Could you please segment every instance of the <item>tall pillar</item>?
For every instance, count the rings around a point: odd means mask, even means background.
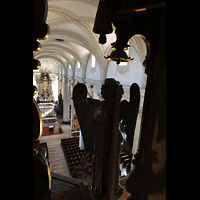
[[[73,105],[73,101],[71,98],[71,127],[72,125],[72,120],[75,113],[74,104]],[[72,94],[75,83],[74,85],[74,81],[75,82],[72,78],[71,81],[71,89],[70,87],[71,91],[70,92],[72,98]]]
[[[60,89],[62,94],[62,76],[60,75],[58,75],[58,93],[60,93]]]
[[[59,78],[60,78],[58,73],[57,78],[57,87],[58,91],[57,89],[59,95],[60,92],[59,85]],[[56,99],[58,102],[58,96],[57,94]]]
[[[70,92],[71,90],[69,86],[70,85],[72,84],[69,84],[68,78],[63,76],[63,88],[62,86],[63,90],[63,121],[69,121],[70,119],[69,113],[71,102],[71,92]]]
[[[66,84],[67,80],[67,77],[63,76],[62,81],[62,86],[63,100],[63,121],[67,121],[67,106],[68,108],[67,103],[67,82]]]
[[[53,79],[49,80],[49,94],[52,101],[52,80]]]
[[[66,84],[67,94],[67,111],[66,109],[67,115],[67,121],[69,121],[71,117],[70,113],[71,99],[71,80],[68,79]]]

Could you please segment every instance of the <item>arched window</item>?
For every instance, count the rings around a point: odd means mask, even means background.
[[[81,63],[77,62],[77,68],[80,69],[80,64]]]
[[[94,55],[92,55],[91,68],[95,68],[95,65],[96,59]]]

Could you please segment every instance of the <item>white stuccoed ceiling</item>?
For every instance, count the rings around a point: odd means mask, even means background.
[[[70,64],[74,74],[76,62],[79,61],[84,72],[86,70],[86,66],[90,55],[93,54],[99,64],[101,77],[101,81],[104,81],[106,72],[107,71],[108,61],[103,57],[110,54],[112,50],[111,45],[112,42],[116,41],[115,28],[113,25],[113,33],[106,35],[107,39],[107,43],[103,45],[99,44],[98,39],[100,35],[93,33],[93,27],[94,23],[99,0],[48,0],[48,12],[46,21],[50,28],[50,35],[48,39],[39,41],[42,46],[41,51],[35,53],[35,59],[41,60],[41,66],[40,70],[34,70],[35,72],[44,70],[44,66],[52,66],[54,67],[49,67],[48,71],[57,74],[61,74],[68,75],[68,68]],[[129,40],[129,44],[135,49],[142,63],[144,59],[146,54],[146,48],[142,39],[134,36]],[[58,39],[62,41],[58,41]]]
[[[104,57],[111,48],[110,44],[115,41],[115,36],[114,32],[111,34],[107,35],[107,43],[101,46],[98,42],[98,34],[93,33],[93,27],[99,0],[48,0],[48,8],[47,23],[50,27],[50,35],[48,39],[40,41],[42,47],[41,51],[35,53],[35,59],[43,60],[42,64],[46,61],[54,63],[57,63],[58,67],[62,68],[64,67],[67,72],[67,69],[69,63],[73,68],[77,59],[81,63],[82,67],[85,67],[89,56],[91,52],[96,58],[99,63],[104,67],[106,61]],[[65,41],[58,41],[54,39],[61,39]]]

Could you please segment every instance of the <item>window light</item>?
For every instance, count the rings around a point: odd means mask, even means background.
[[[80,63],[78,61],[77,66],[78,70],[80,67]]]
[[[92,55],[92,59],[91,66],[93,68],[95,68],[95,64],[96,58],[95,59],[94,55]]]

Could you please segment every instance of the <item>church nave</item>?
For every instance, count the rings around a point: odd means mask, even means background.
[[[70,176],[69,170],[65,159],[61,145],[61,139],[71,137],[70,132],[70,125],[67,125],[59,124],[59,122],[54,123],[44,124],[42,125],[44,126],[52,126],[56,124],[59,125],[57,124],[61,125],[63,132],[62,134],[51,135],[47,136],[43,136],[39,139],[40,141],[40,143],[47,142],[47,145],[49,157],[49,161],[51,165],[51,171],[65,176]]]

